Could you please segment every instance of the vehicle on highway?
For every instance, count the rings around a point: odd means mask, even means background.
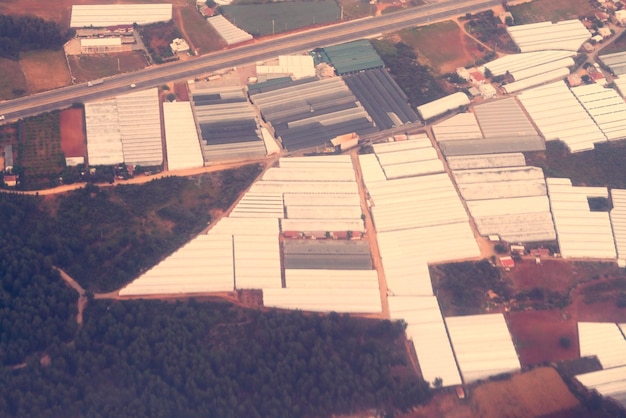
[[[5,120],[5,115],[0,115],[0,120]]]
[[[130,85],[130,88],[135,88],[136,87],[136,83],[135,85],[134,83]]]
[[[104,79],[99,79],[97,80],[89,81],[87,84],[88,87],[93,87],[91,86],[99,85],[104,83]]]

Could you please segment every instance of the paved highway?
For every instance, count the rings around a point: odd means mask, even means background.
[[[501,4],[501,0],[453,0],[445,2],[430,4],[380,16],[361,19],[325,27],[299,32],[201,56],[190,60],[149,67],[143,70],[107,78],[103,84],[87,88],[86,83],[66,87],[0,103],[0,115],[4,115],[7,120],[19,118],[69,106],[73,103],[100,99],[131,91],[130,84],[135,84],[137,89],[159,86],[169,81],[193,78],[197,75],[229,67],[244,65],[271,58],[281,54],[288,54],[362,38],[441,20],[482,10]]]

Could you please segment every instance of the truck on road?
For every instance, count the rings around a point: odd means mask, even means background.
[[[104,83],[104,79],[96,79],[98,80],[89,81],[87,84],[88,87],[91,87],[97,85],[102,84]]]

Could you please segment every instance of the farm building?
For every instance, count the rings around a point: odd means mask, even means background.
[[[475,113],[470,113],[468,112],[455,115],[433,126],[432,129],[435,139],[439,142],[444,141],[451,141],[477,139],[482,139],[483,135],[477,120]]]
[[[105,38],[81,38],[80,41],[81,54],[101,54],[123,52],[132,50],[132,46],[128,44],[123,44],[121,37],[107,37]]]
[[[125,163],[131,165],[154,166],[161,165],[163,161],[162,137],[158,88],[154,88],[121,95],[116,97],[117,107],[123,154]]]
[[[356,271],[367,270],[373,270],[372,257],[368,241],[326,240],[287,240],[283,242],[284,264],[285,269],[298,270],[296,269],[313,270],[318,269],[327,270],[352,270]]]
[[[99,102],[85,103],[85,113],[88,163],[92,166],[103,165],[113,165],[123,163],[124,159],[119,120],[119,114],[116,100],[108,100]]]
[[[592,390],[596,390],[601,396],[611,398],[618,402],[623,408],[626,408],[626,365],[578,375],[575,376],[578,381],[589,389]]]
[[[462,382],[438,302],[436,296],[389,296],[388,301],[391,320],[404,320],[407,324],[406,333],[408,338],[413,344],[424,380],[433,385],[436,379],[440,378],[442,387],[461,385]]]
[[[120,25],[131,25],[135,24],[142,25],[159,22],[166,22],[172,19],[172,4],[130,4],[108,5],[73,5],[71,13],[70,27],[74,28],[93,27],[106,27]]]
[[[478,315],[446,318],[445,320],[464,383],[468,384],[487,377],[505,373],[520,371],[520,363],[503,314]]]
[[[609,141],[616,140],[620,140],[626,138],[626,103],[622,97],[614,90],[610,88],[605,88],[598,84],[591,84],[572,88],[571,90],[578,100],[589,114]]]
[[[569,179],[555,178],[548,178],[547,181],[549,199],[557,235],[561,255],[565,258],[582,257],[616,259],[616,251],[608,212],[594,212],[590,210],[588,198],[608,198],[608,190],[604,187],[573,187]]]
[[[592,36],[580,20],[574,19],[555,23],[549,22],[542,22],[523,25],[509,26],[507,30],[512,39],[519,47],[521,52],[530,52],[546,50],[555,50],[578,51],[582,44]]]
[[[599,55],[598,57],[605,66],[609,67],[612,72],[618,77],[622,76],[626,76],[626,52],[618,52],[616,53]]]
[[[216,15],[208,18],[207,21],[224,40],[228,46],[252,40],[253,36],[234,25],[222,15]]]
[[[212,87],[203,83],[193,83],[190,87],[195,116],[202,136],[202,150],[205,163],[211,163],[229,160],[240,160],[262,158],[267,154],[255,111],[248,101],[241,87],[237,86],[229,87]]]
[[[186,39],[179,38],[175,38],[170,44],[170,48],[172,52],[174,54],[182,52],[187,52],[191,49],[190,48],[188,44],[185,40]]]
[[[408,98],[387,71],[383,67],[343,76],[344,81],[361,104],[374,121],[375,125],[381,130],[385,130],[416,122],[420,119],[408,104]]]
[[[5,172],[10,172],[13,170],[14,166],[13,150],[12,145],[5,145],[4,148],[4,166],[3,168]]]
[[[617,324],[613,323],[604,323],[578,322],[578,331],[581,357],[590,356],[596,356],[604,369],[622,366],[626,366],[626,340]]]
[[[249,94],[252,101],[259,108],[264,120],[271,124],[276,136],[281,139],[283,147],[290,151],[322,146],[336,136],[354,132],[360,136],[378,131],[366,111],[350,91],[342,79],[337,77],[319,80],[312,78],[259,87],[255,85],[249,87]]]
[[[612,206],[610,213],[610,218],[617,252],[618,264],[622,266],[626,266],[626,190],[618,189],[610,189]]]
[[[204,164],[191,106],[189,102],[163,102],[163,111],[167,156],[168,170],[178,170],[191,168],[202,167]]]
[[[290,75],[295,79],[313,77],[316,75],[313,57],[309,55],[282,55],[278,57],[278,65],[257,65],[256,68],[257,77],[261,78],[265,77],[267,79],[274,78],[278,75]]]
[[[529,90],[520,94],[518,98],[547,141],[554,140],[560,140],[565,143],[571,152],[579,152],[593,149],[594,143],[605,142],[606,137],[564,82],[556,82]]]
[[[371,44],[368,40],[358,40],[319,49],[318,52],[322,61],[330,63],[335,69],[337,75],[341,75],[358,72],[366,70],[384,67],[384,63]]]
[[[417,107],[417,111],[420,117],[425,121],[444,114],[449,111],[458,109],[460,107],[469,105],[470,101],[467,95],[462,92],[457,92],[452,94]]]
[[[536,68],[549,68],[550,70],[573,65],[573,61],[569,64],[571,59],[575,55],[575,51],[549,50],[543,50],[541,51],[530,52],[524,53],[507,55],[484,64],[484,67],[490,71],[493,76],[502,76],[508,73],[513,76],[516,81],[536,75],[543,73]]]
[[[522,153],[508,153],[504,154],[475,155],[467,156],[455,156],[447,157],[448,165],[451,170],[461,170],[480,169],[506,167],[521,167],[526,165],[525,158]]]
[[[474,220],[480,234],[484,236],[497,235],[503,240],[517,242],[550,241],[555,240],[556,236],[546,192],[546,186],[542,169],[535,167],[516,166],[512,167],[487,168],[464,170],[454,170],[453,174],[460,193],[465,200],[470,213]]]

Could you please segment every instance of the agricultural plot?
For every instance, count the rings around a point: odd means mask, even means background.
[[[466,22],[464,26],[466,31],[491,48],[501,52],[512,53],[518,53],[518,48],[511,38],[506,29],[506,25],[502,24],[499,18],[494,15],[493,10],[487,10],[487,11],[475,14]]]
[[[527,2],[513,6],[509,6],[508,9],[513,16],[515,25],[549,21],[556,22],[571,19],[576,19],[580,16],[592,16],[597,10],[594,8],[593,3],[587,0],[535,0],[531,2]]]
[[[43,114],[21,120],[18,125],[19,140],[17,164],[23,170],[22,180],[26,187],[34,187],[47,186],[63,169],[65,165],[61,144],[60,123],[60,115],[58,111]]]
[[[3,58],[0,58],[0,100],[7,100],[24,95],[27,91],[27,83],[23,73],[22,72],[19,62]]]
[[[28,85],[28,89],[30,93],[34,93],[53,89],[66,86],[71,84],[71,78],[63,50],[56,51],[46,50],[40,51],[32,51],[21,54],[20,63]]]
[[[419,62],[430,67],[436,72],[443,74],[453,71],[458,67],[473,64],[476,60],[481,59],[489,52],[481,45],[464,34],[456,23],[451,21],[448,21],[427,26],[408,29],[398,32],[402,42],[411,46],[417,53]],[[446,45],[446,48],[441,48],[441,45]]]
[[[223,6],[222,10],[225,17],[235,25],[254,36],[262,36],[291,31],[305,27],[330,23],[339,20],[341,11],[336,2],[332,0],[324,0],[312,2],[285,2],[264,4],[236,5]]]
[[[110,76],[120,73],[128,72],[138,70],[146,67],[147,63],[143,53],[139,51],[123,53],[108,55],[86,55],[68,56],[72,74],[76,82],[82,82]]]
[[[172,21],[164,23],[157,23],[140,27],[139,31],[144,43],[154,62],[161,63],[175,57],[169,45],[176,38],[183,38],[182,34]]]
[[[219,35],[194,9],[188,8],[182,8],[180,11],[180,22],[176,16],[177,22],[189,39],[190,43],[200,54],[223,49],[226,45]]]

